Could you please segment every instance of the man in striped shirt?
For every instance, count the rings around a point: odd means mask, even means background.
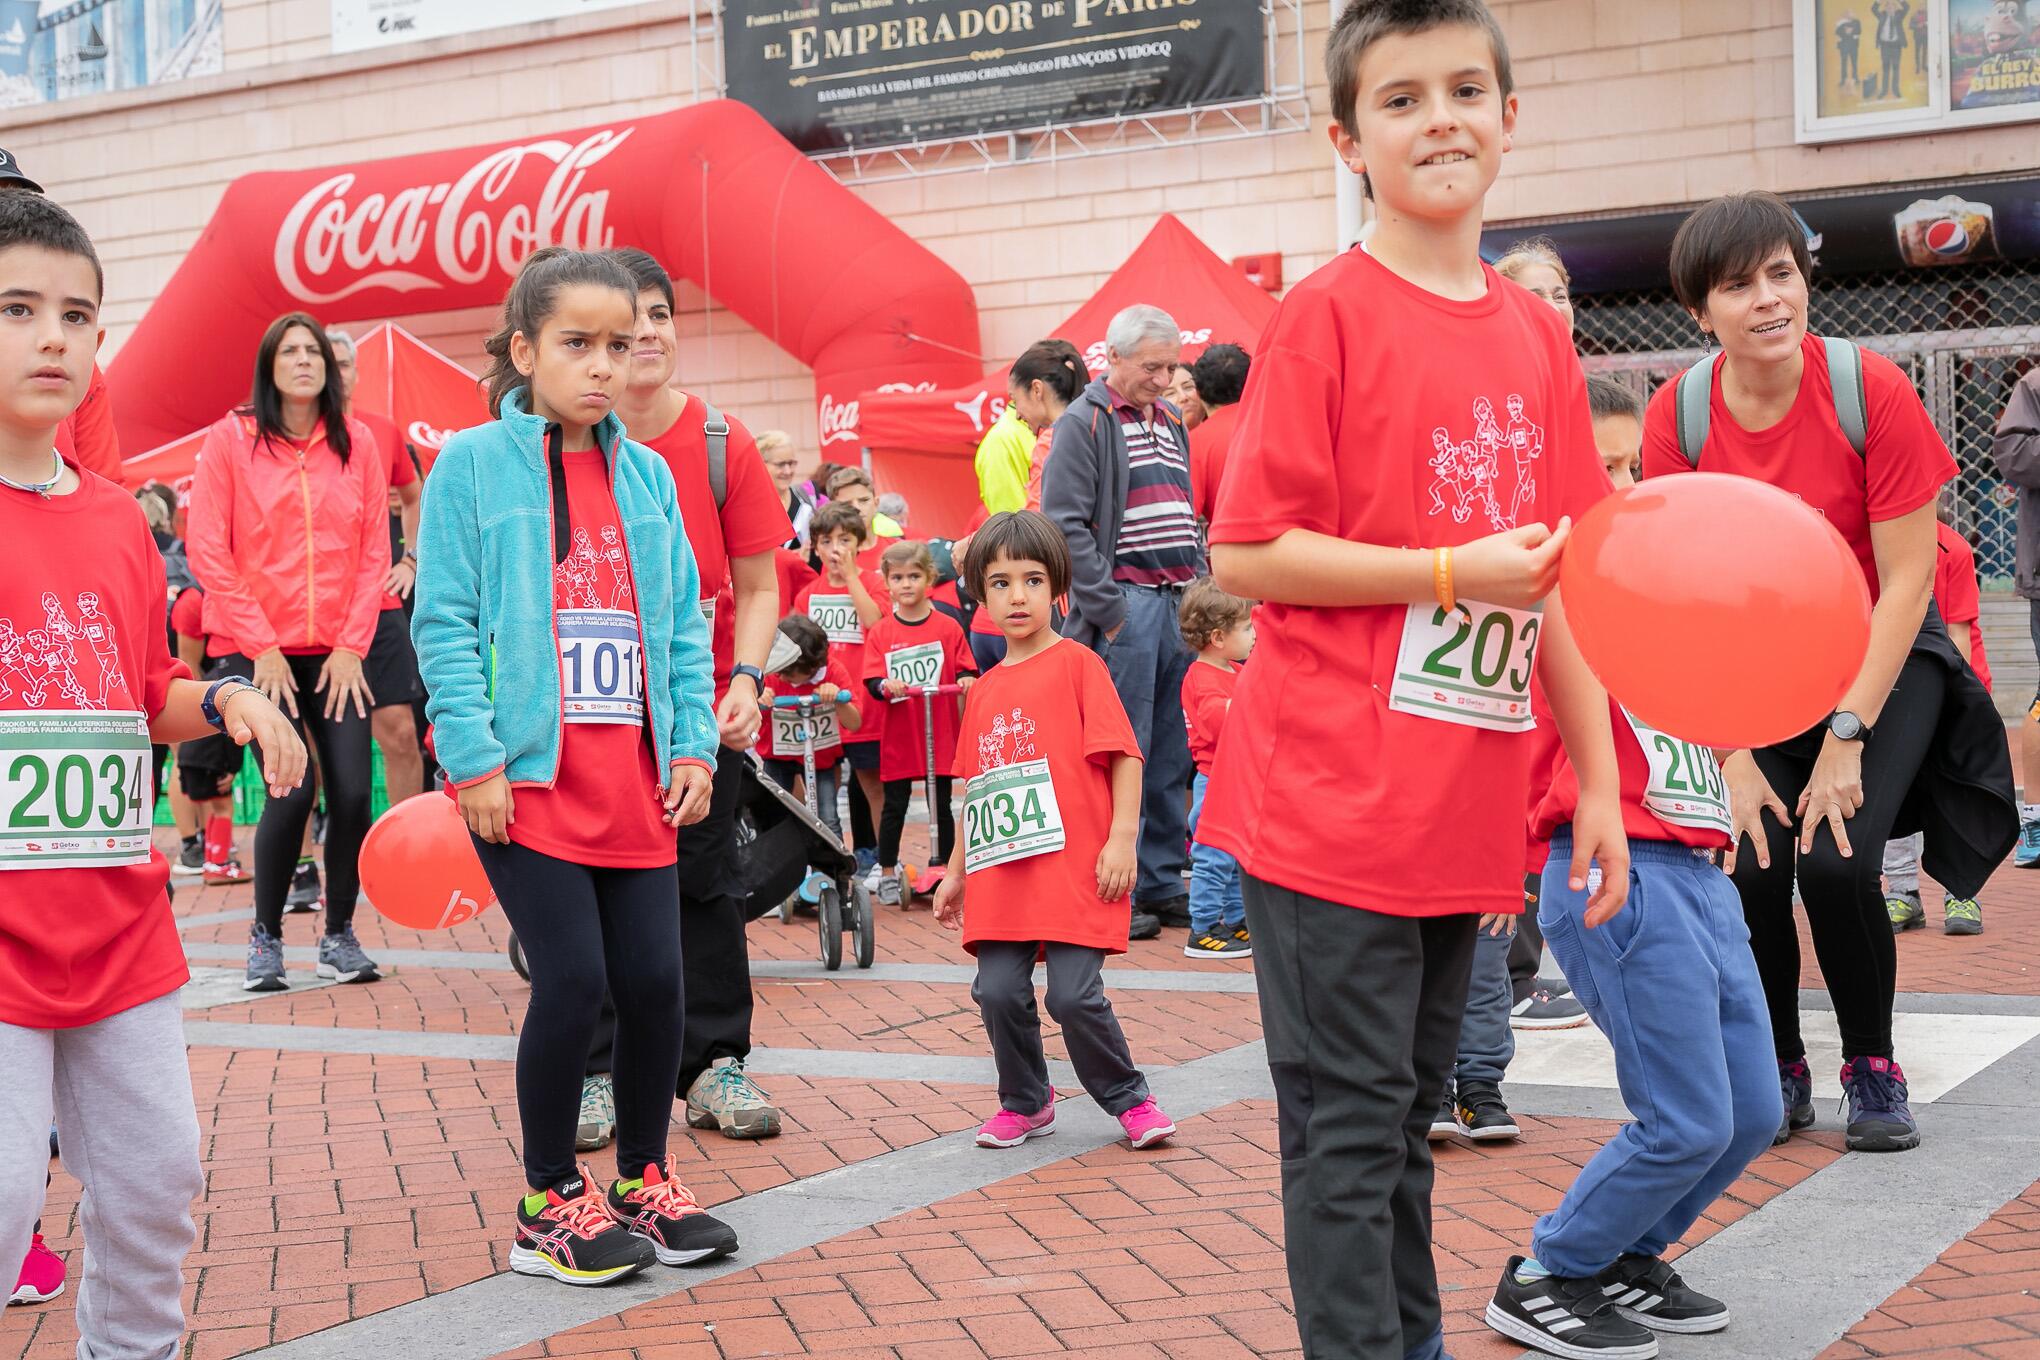
[[[1204,571],[1204,552],[1192,504],[1188,443],[1180,413],[1164,397],[1180,362],[1181,334],[1176,322],[1157,307],[1133,306],[1116,315],[1107,331],[1107,372],[1090,384],[1057,422],[1043,485],[1043,512],[1062,529],[1070,544],[1073,565],[1065,634],[1092,647],[1105,659],[1145,757],[1138,877],[1134,889],[1134,938],[1146,938],[1164,924],[1188,926],[1188,898],[1181,875],[1186,853],[1187,811],[1184,793],[1193,770],[1179,693],[1191,656],[1180,639],[1176,614],[1182,588]]]

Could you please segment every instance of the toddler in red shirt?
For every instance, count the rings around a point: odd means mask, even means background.
[[[844,761],[855,775],[849,786],[852,828],[860,874],[872,874],[871,889],[877,891],[877,810],[884,800],[879,771],[880,708],[862,684],[866,630],[880,621],[888,595],[881,574],[860,566],[860,554],[871,540],[861,511],[847,502],[831,501],[816,509],[811,521],[812,543],[823,572],[798,592],[792,608],[817,622],[830,641],[831,658],[861,682],[856,685],[862,719],[859,729],[844,736]]]
[[[896,903],[905,901],[905,875],[899,861],[900,842],[915,785],[933,772],[938,840],[930,849],[930,868],[945,862],[954,839],[950,776],[943,774],[955,757],[959,704],[949,695],[922,696],[922,689],[955,685],[967,690],[975,678],[976,664],[963,629],[954,619],[935,609],[928,594],[935,575],[932,556],[924,543],[904,539],[884,548],[880,563],[892,601],[892,611],[867,633],[863,673],[868,693],[880,703],[879,773],[885,792],[879,835],[879,901]],[[933,713],[933,751],[931,767],[926,724]]]
[[[1006,656],[969,693],[953,772],[965,782],[965,838],[955,848],[935,901],[936,916],[978,960],[974,990],[998,1068],[1000,1108],[976,1134],[979,1147],[1008,1148],[1053,1130],[1055,1094],[1045,1066],[1032,975],[1037,959],[1047,964],[1046,1009],[1057,1022],[1082,1086],[1107,1113],[1117,1116],[1133,1148],[1150,1147],[1176,1132],[1149,1092],[1102,985],[1103,958],[1127,950],[1144,760],[1105,664],[1088,649],[1059,637],[1051,626],[1052,601],[1069,587],[1070,557],[1061,530],[1037,511],[1007,511],[992,515],[974,537],[965,560],[965,581],[1007,639]]]
[[[1228,594],[1208,577],[1193,582],[1185,591],[1179,610],[1179,627],[1186,646],[1197,654],[1182,680],[1181,699],[1195,768],[1189,826],[1192,838],[1189,937],[1182,952],[1189,958],[1248,958],[1252,953],[1237,861],[1229,852],[1196,842],[1195,838],[1225,717],[1238,676],[1236,665],[1245,661],[1255,643],[1250,601]]]
[[[837,767],[843,756],[845,737],[861,728],[862,716],[856,697],[855,678],[832,654],[832,648],[821,628],[808,616],[794,613],[781,620],[777,630],[798,649],[798,656],[771,679],[759,702],[768,711],[756,745],[768,775],[783,788],[800,796],[804,739],[813,745],[818,815],[824,824],[839,834]],[[774,700],[804,698],[820,692],[825,701],[814,708],[811,722],[798,707],[777,707]]]
[[[8,1087],[0,1108],[0,1260],[10,1268],[47,1253],[35,1229],[44,1198],[53,1117],[69,1147],[103,1149],[107,1155],[70,1159],[85,1188],[87,1253],[76,1308],[80,1355],[170,1355],[183,1349],[182,1266],[194,1234],[190,1207],[205,1185],[177,991],[190,977],[167,897],[168,864],[151,846],[151,748],[221,730],[240,746],[259,745],[267,790],[280,799],[302,783],[307,754],[289,722],[256,688],[236,678],[202,685],[168,651],[166,569],[141,509],[123,490],[56,452],[56,430],[86,396],[100,339],[101,266],[86,232],[65,210],[36,193],[0,193],[0,290],[9,298],[9,324],[0,331],[0,412],[14,436],[0,452],[0,540],[8,545],[8,569],[0,574],[0,851],[0,1067]],[[23,1281],[41,1298],[56,1292],[48,1270]]]

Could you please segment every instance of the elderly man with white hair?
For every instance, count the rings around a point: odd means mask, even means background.
[[[1182,589],[1205,570],[1204,553],[1192,504],[1188,442],[1180,413],[1164,398],[1181,360],[1181,333],[1174,319],[1155,306],[1131,306],[1114,317],[1107,331],[1107,366],[1057,421],[1043,482],[1042,508],[1068,539],[1073,564],[1065,635],[1092,647],[1105,660],[1145,757],[1138,873],[1133,895],[1133,938],[1151,938],[1163,924],[1188,926],[1188,898],[1183,879],[1188,823],[1185,793],[1193,769],[1179,691],[1192,656],[1181,639],[1176,619]]]

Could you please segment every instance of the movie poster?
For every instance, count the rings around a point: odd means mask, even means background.
[[[1812,41],[1816,45],[1818,82],[1817,115],[1822,119],[1929,109],[1932,102],[1929,0],[1815,0]]]
[[[2040,104],[2040,0],[1949,0],[1949,107],[1951,111]]]

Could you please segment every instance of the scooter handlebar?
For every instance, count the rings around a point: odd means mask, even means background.
[[[802,696],[775,696],[772,702],[773,709],[813,707],[825,703],[849,703],[855,698],[851,690],[838,688],[832,695],[818,694]]]

